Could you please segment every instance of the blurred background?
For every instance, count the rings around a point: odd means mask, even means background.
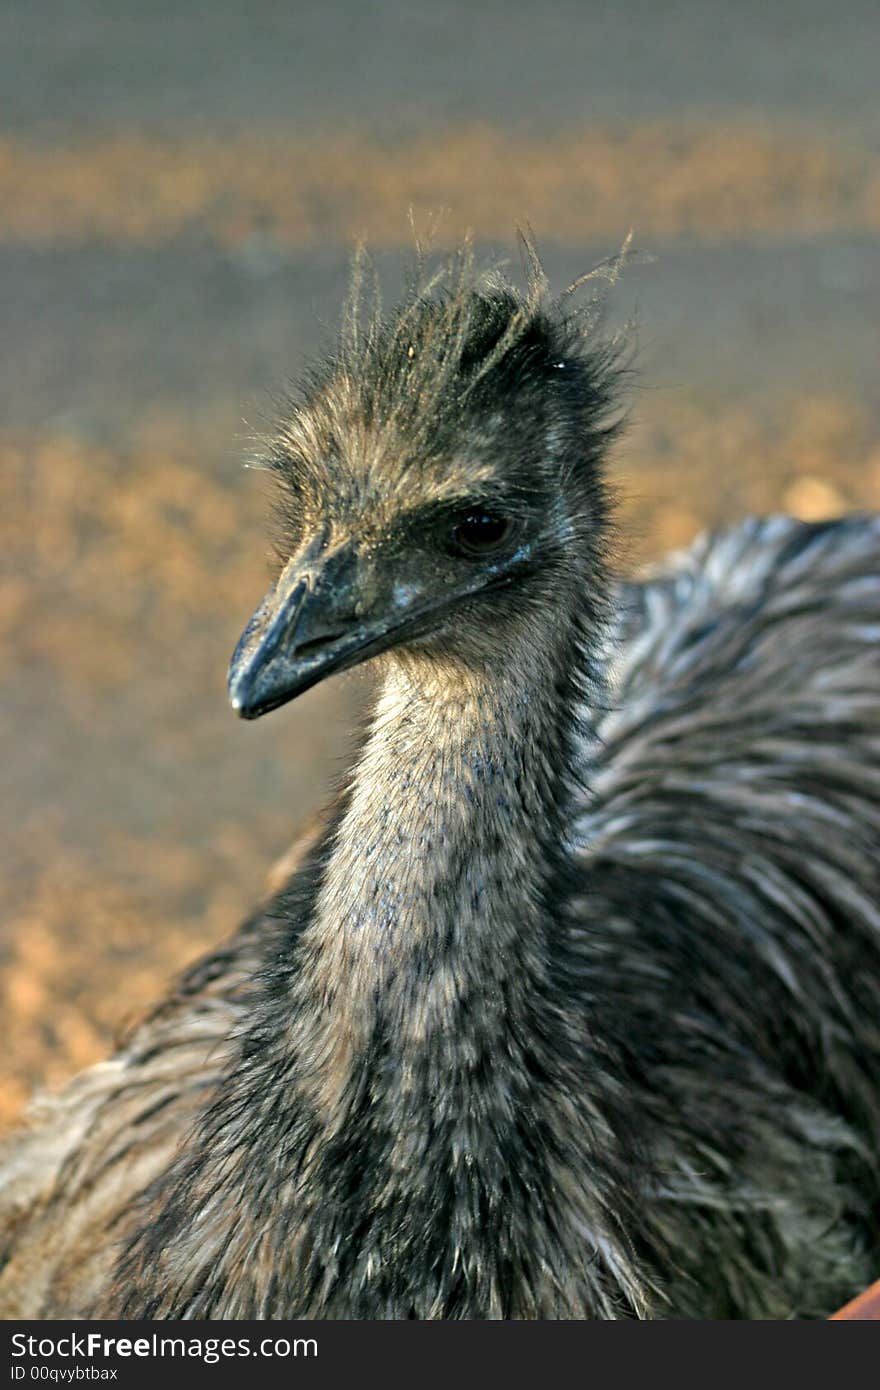
[[[335,322],[354,236],[368,236],[392,297],[410,239],[406,213],[447,209],[440,245],[472,227],[485,252],[516,257],[513,226],[529,220],[557,287],[616,250],[629,228],[655,262],[629,268],[613,293],[613,317],[638,319],[640,350],[630,429],[615,458],[629,568],[747,511],[785,510],[809,518],[880,504],[880,11],[875,0],[540,0],[174,0],[0,0],[0,723],[2,778],[0,1017],[5,1034],[0,1126],[13,1122],[34,1084],[55,1084],[98,1056],[183,963],[230,931],[263,890],[269,868],[345,766],[348,728],[364,699],[364,681],[342,678],[254,726],[235,721],[224,697],[227,656],[267,581],[266,494],[261,476],[240,468],[250,432]]]

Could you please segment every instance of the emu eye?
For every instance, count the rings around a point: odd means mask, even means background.
[[[513,530],[513,521],[509,518],[482,512],[474,512],[463,517],[454,527],[451,534],[452,547],[456,553],[477,557],[487,556],[501,549],[510,537]]]

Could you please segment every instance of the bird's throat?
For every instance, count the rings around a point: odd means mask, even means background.
[[[306,1050],[326,1063],[303,1078],[312,1099],[328,1117],[351,1086],[353,1071],[379,1028],[406,1049],[432,1046],[470,1026],[472,1013],[502,1032],[508,1025],[507,1013],[547,987],[547,900],[564,842],[569,793],[564,781],[574,729],[561,725],[550,672],[536,660],[530,681],[483,680],[473,672],[427,671],[416,663],[389,663],[311,923],[302,941],[304,968],[298,987],[311,995],[311,1009],[303,997],[296,1016],[313,1030]]]

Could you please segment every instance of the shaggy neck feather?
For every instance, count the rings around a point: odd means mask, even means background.
[[[388,661],[369,737],[311,909],[243,1038],[241,1059],[213,1110],[202,1143],[168,1203],[159,1233],[172,1270],[161,1300],[130,1299],[126,1307],[153,1316],[314,1317],[574,1317],[642,1307],[644,1291],[622,1234],[627,1201],[617,1113],[621,1088],[606,1052],[591,1053],[589,1021],[563,904],[572,740],[583,736],[576,695],[559,674],[581,668],[574,628],[557,631],[553,645],[510,653],[509,677],[452,674],[414,654]],[[141,1277],[149,1288],[158,1279],[152,1267]],[[228,1156],[216,1181],[217,1152]]]
[[[321,1059],[305,1076],[305,1085],[327,1114],[340,1097],[380,1012],[404,1053],[477,1021],[459,1017],[464,1008],[480,1010],[486,1027],[503,997],[506,1010],[546,983],[547,955],[545,893],[557,867],[568,797],[562,774],[576,719],[554,696],[555,653],[532,653],[530,660],[510,663],[517,675],[506,680],[410,658],[387,663],[370,733],[356,770],[351,798],[339,830],[313,920],[301,941],[305,968],[299,986],[320,1008],[299,1013],[300,1022],[324,1035],[319,1045],[314,1032],[299,1054]],[[523,663],[530,667],[530,681],[522,681]],[[506,1023],[500,1015],[492,1021],[500,1031]]]

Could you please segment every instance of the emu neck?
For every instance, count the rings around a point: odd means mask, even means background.
[[[311,920],[300,940],[288,1006],[290,1074],[308,1120],[302,1145],[311,1179],[300,1191],[309,1251],[340,1250],[331,1273],[318,1253],[291,1272],[291,1285],[326,1290],[297,1304],[298,1315],[376,1317],[579,1317],[589,1307],[609,1317],[622,1300],[634,1307],[641,1296],[617,1222],[627,1203],[616,1110],[620,1088],[605,1054],[591,1062],[589,1028],[562,888],[569,803],[567,779],[583,716],[566,674],[581,667],[574,635],[565,654],[537,650],[510,668],[516,678],[440,680],[417,663],[390,666]]]
[[[489,1016],[503,995],[509,1008],[512,979],[517,995],[540,986],[546,970],[546,894],[563,845],[567,803],[566,772],[577,713],[561,708],[553,677],[555,664],[532,658],[528,678],[485,680],[471,674],[445,675],[420,662],[396,663],[388,668],[312,924],[304,943],[313,981],[326,1005],[323,1074],[313,1074],[318,1099],[330,1108],[339,1097],[353,1060],[381,1015],[403,1050],[463,1026],[459,1015],[466,1002]]]
[[[632,1207],[626,1176],[633,1166],[621,1149],[620,1079],[606,1045],[593,1055],[585,991],[561,885],[573,740],[582,734],[576,698],[565,674],[580,668],[574,635],[565,653],[536,650],[493,681],[442,678],[418,661],[390,663],[350,796],[304,921],[275,955],[230,1077],[205,1117],[203,1138],[153,1228],[158,1256],[146,1235],[142,1285],[123,1305],[141,1315],[364,1318],[607,1317],[645,1305],[643,1285],[623,1234]],[[216,1153],[228,1155],[218,1188]],[[170,1260],[164,1287],[155,1261]]]

